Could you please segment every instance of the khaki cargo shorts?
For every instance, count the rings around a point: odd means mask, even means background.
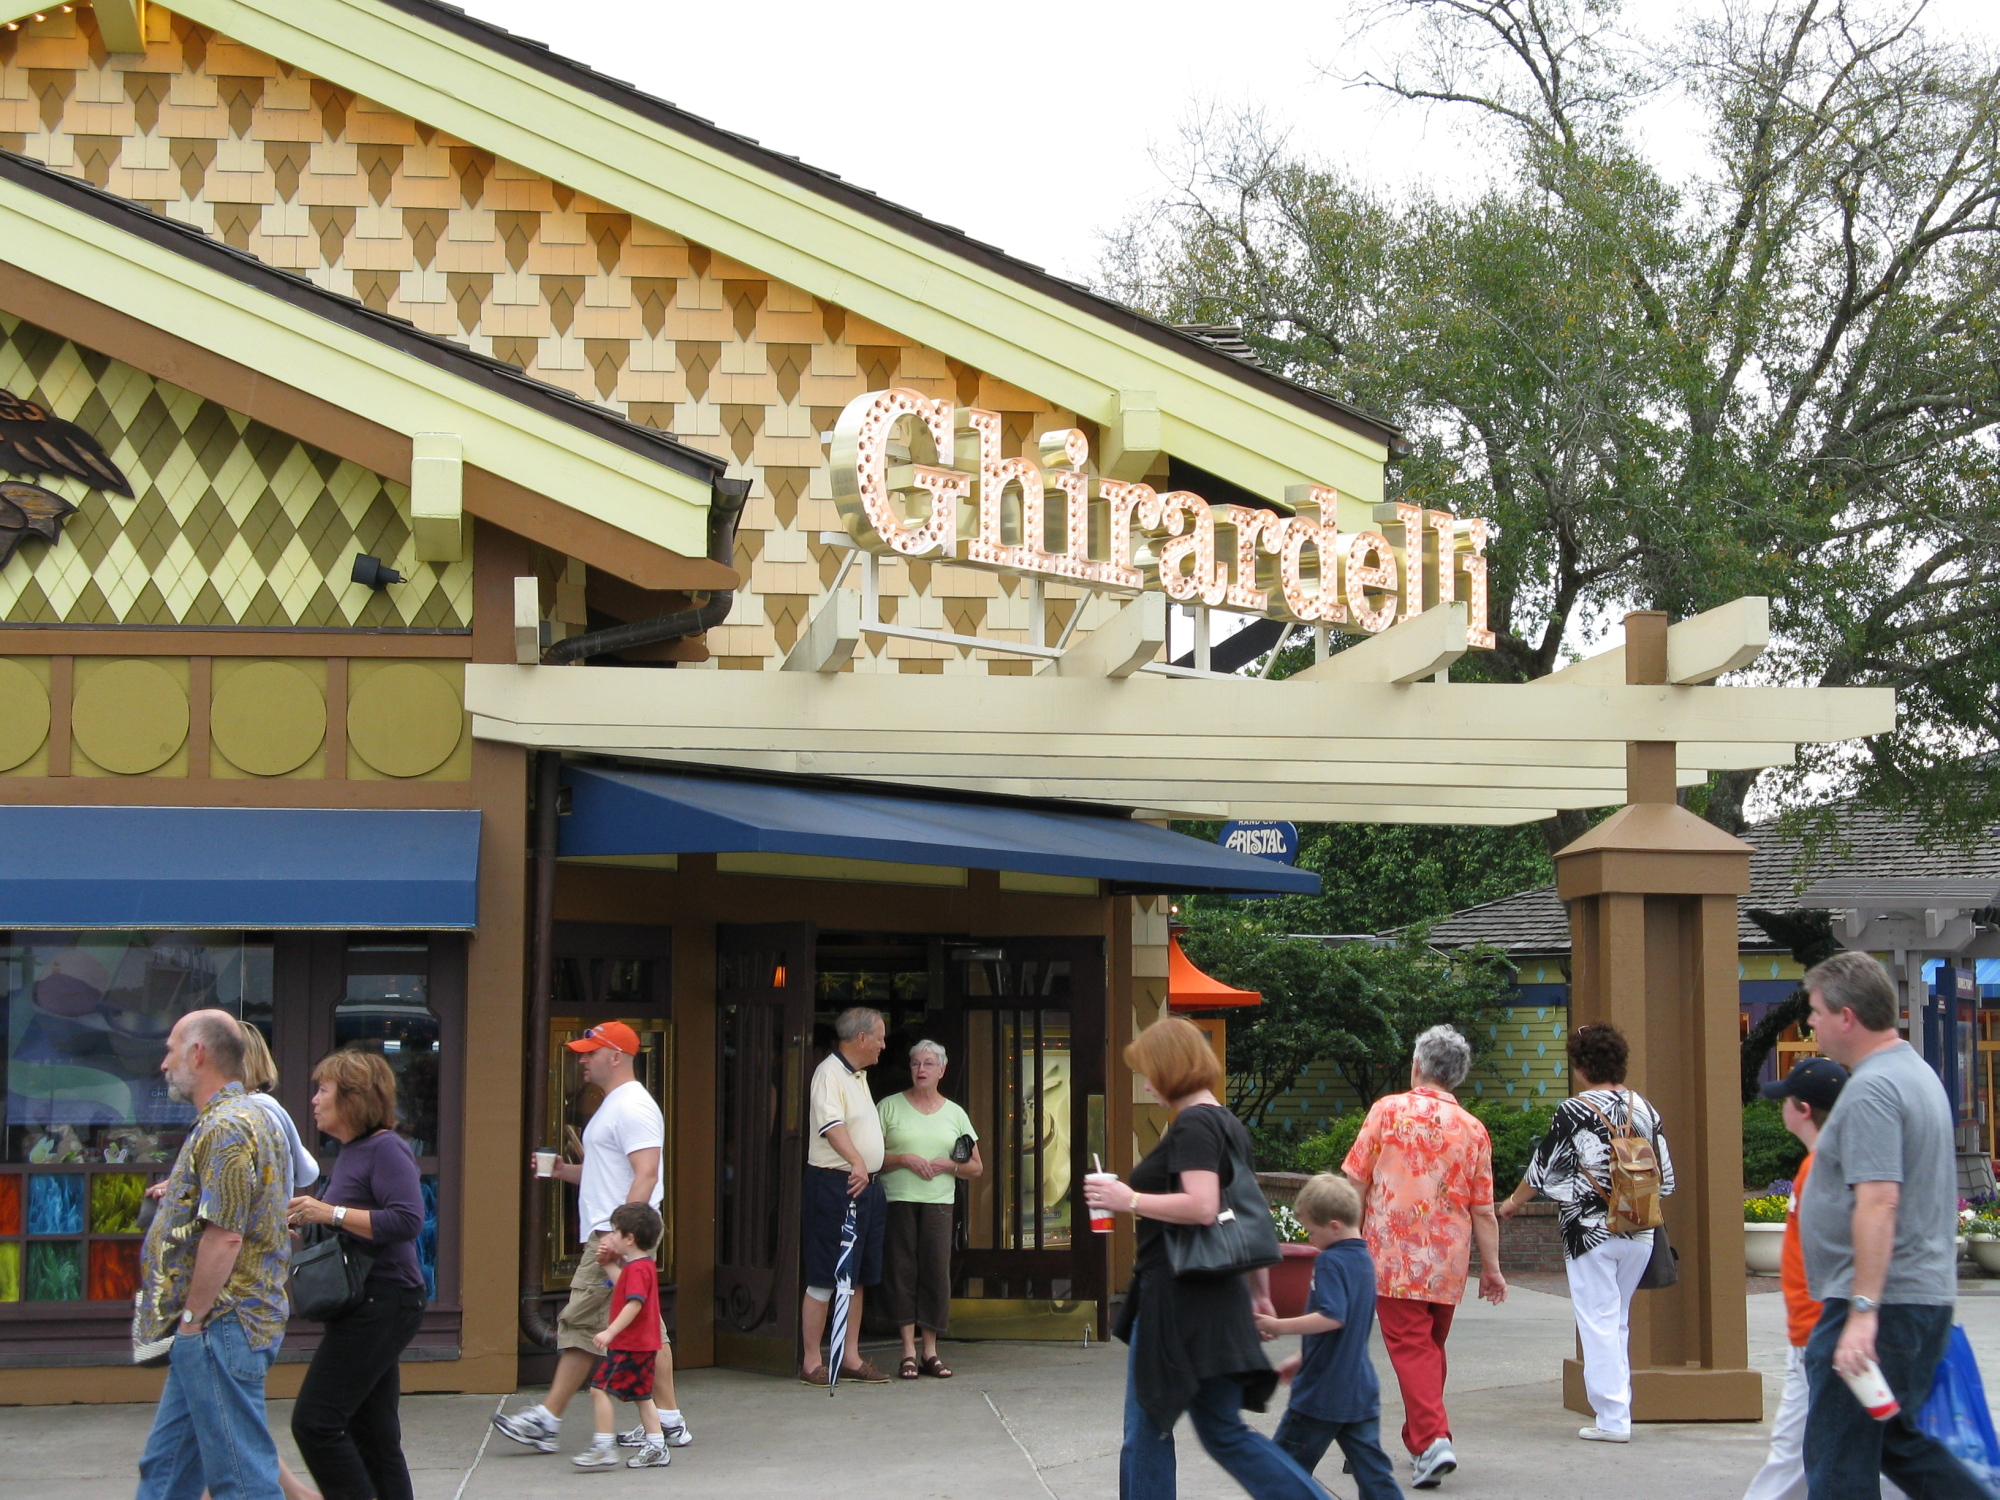
[[[594,1231],[585,1242],[571,1282],[569,1300],[556,1319],[557,1349],[574,1349],[596,1356],[601,1354],[592,1337],[605,1328],[611,1318],[610,1299],[613,1281],[605,1269],[597,1263],[595,1251],[600,1235]],[[662,1348],[668,1347],[668,1341],[662,1318]]]

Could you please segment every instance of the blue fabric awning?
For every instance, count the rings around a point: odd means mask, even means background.
[[[476,925],[480,813],[475,810],[432,810],[0,806],[0,928],[469,929]]]
[[[1142,823],[1114,817],[679,774],[634,772],[571,766],[565,773],[571,809],[561,822],[559,855],[572,858],[693,853],[767,852],[1102,879],[1145,891],[1259,894],[1318,893],[1318,876]]]

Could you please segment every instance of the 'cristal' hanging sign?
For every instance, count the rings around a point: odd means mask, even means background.
[[[1001,415],[900,388],[859,396],[845,407],[835,427],[831,456],[832,488],[846,528],[859,546],[875,553],[938,558],[1114,591],[1161,590],[1172,599],[1354,632],[1378,632],[1429,607],[1463,598],[1469,607],[1469,646],[1490,649],[1495,641],[1487,621],[1486,522],[1404,504],[1375,508],[1381,530],[1342,532],[1337,527],[1337,492],[1317,486],[1291,495],[1295,515],[1205,500],[1198,494],[1097,477],[1082,430],[1057,429],[1039,437],[1037,458],[1003,456]]]

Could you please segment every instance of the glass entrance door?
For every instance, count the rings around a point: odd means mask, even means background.
[[[722,1365],[789,1375],[799,1360],[799,1208],[805,1148],[803,1119],[806,1057],[811,1031],[814,979],[814,929],[811,924],[719,925],[716,933],[718,1036],[717,1089],[718,1200],[716,1221],[715,1358]]]
[[[1079,1336],[1086,1321],[1103,1337],[1107,1285],[1105,1238],[1091,1234],[1079,1191],[1093,1154],[1104,1155],[1105,956],[1102,940],[1031,938],[958,945],[946,951],[947,1002],[959,1017],[964,1097],[981,1141],[986,1173],[968,1186],[962,1246],[955,1271],[954,1327],[991,1336]]]

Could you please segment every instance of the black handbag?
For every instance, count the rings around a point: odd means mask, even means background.
[[[328,1226],[312,1225],[301,1231],[301,1245],[293,1252],[287,1273],[293,1313],[308,1320],[324,1322],[339,1318],[359,1306],[366,1296],[366,1283],[376,1257],[349,1236]]]
[[[1218,1219],[1207,1225],[1166,1224],[1166,1246],[1170,1267],[1176,1278],[1197,1281],[1224,1280],[1276,1264],[1283,1258],[1270,1208],[1256,1180],[1253,1166],[1232,1140],[1229,1149],[1229,1175],[1222,1185]]]
[[[948,1155],[953,1162],[961,1165],[970,1162],[976,1145],[973,1135],[961,1134],[954,1142]]]
[[[1666,1227],[1663,1223],[1652,1230],[1653,1238],[1649,1261],[1637,1285],[1638,1289],[1662,1289],[1676,1285],[1678,1281],[1678,1253],[1670,1244]]]

